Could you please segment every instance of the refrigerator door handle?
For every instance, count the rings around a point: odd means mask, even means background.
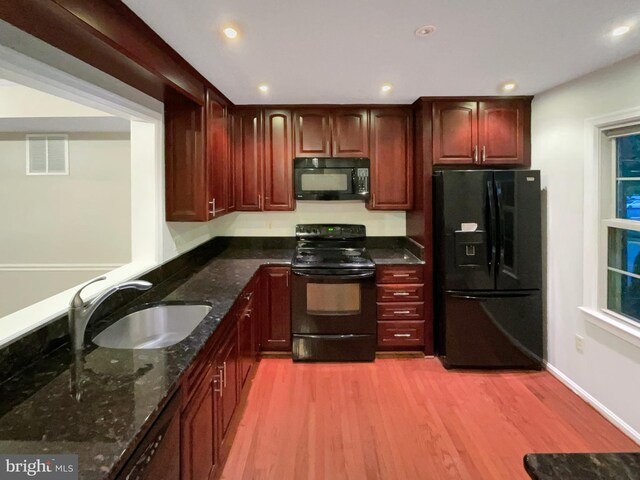
[[[497,213],[493,195],[494,189],[494,184],[492,180],[488,180],[487,183],[487,192],[489,209],[490,225],[488,229],[489,235],[489,247],[490,251],[489,266],[489,272],[493,274],[497,269],[497,238],[498,234],[496,230],[497,228]]]

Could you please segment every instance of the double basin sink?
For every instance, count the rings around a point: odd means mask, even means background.
[[[211,310],[211,306],[202,304],[192,305],[177,305],[156,305],[132,312],[114,323],[95,337],[92,341],[98,346],[117,349],[154,349],[168,347],[176,344],[188,337],[191,333],[202,321]]]

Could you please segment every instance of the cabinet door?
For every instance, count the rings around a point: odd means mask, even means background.
[[[438,165],[468,165],[479,162],[477,116],[477,102],[443,101],[435,101],[433,105],[433,164]]]
[[[371,199],[369,208],[380,210],[396,210],[411,209],[413,201],[413,152],[412,129],[412,115],[411,110],[402,108],[381,108],[371,110],[371,145],[370,149],[371,167]]]
[[[263,315],[261,329],[261,349],[268,351],[291,351],[291,319],[290,296],[290,279],[291,271],[289,267],[265,267],[263,278],[264,282],[262,286],[264,294],[263,299]]]
[[[266,109],[264,113],[264,205],[264,210],[294,210],[293,183],[293,138],[291,112],[284,110],[272,110]]]
[[[369,128],[368,121],[369,113],[367,109],[348,109],[343,109],[332,111],[332,156],[337,157],[369,157]]]
[[[236,195],[236,210],[257,211],[262,210],[262,171],[263,167],[262,156],[262,119],[260,109],[243,110],[233,113],[233,133]]]
[[[200,385],[192,398],[182,412],[181,421],[181,480],[200,480],[209,478],[216,461],[216,452],[215,448],[216,438],[214,428],[215,424],[213,410],[213,395],[212,370],[208,368],[202,378]]]
[[[225,437],[234,412],[237,404],[238,396],[238,347],[237,330],[235,326],[229,334],[227,339],[219,351],[217,362],[216,366],[221,379],[221,383],[222,393],[219,404],[219,416],[221,424],[221,438]]]
[[[255,357],[253,350],[254,338],[254,334],[252,322],[252,303],[250,302],[240,314],[238,320],[238,343],[239,349],[238,356],[240,388],[241,389],[247,378],[253,364]]]
[[[485,101],[479,103],[479,132],[480,160],[481,164],[492,165],[530,165],[529,133],[530,129],[528,120],[529,114],[528,102],[521,100],[514,100],[507,99],[503,100]]]
[[[295,157],[331,157],[331,129],[330,114],[329,110],[319,109],[303,109],[294,112],[294,131]]]
[[[210,219],[228,213],[229,171],[230,167],[227,140],[227,108],[225,102],[211,90],[207,90],[206,97],[206,147],[208,192],[207,201],[209,206],[208,211]]]
[[[209,221],[206,178],[205,174],[204,131],[204,109],[181,95],[174,93],[168,93],[165,103],[165,148],[166,220],[171,221]]]

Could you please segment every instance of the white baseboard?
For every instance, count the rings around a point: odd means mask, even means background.
[[[592,406],[608,420],[634,441],[640,445],[640,433],[629,425],[604,405],[553,365],[545,361],[545,367],[551,374],[575,393],[581,398]]]

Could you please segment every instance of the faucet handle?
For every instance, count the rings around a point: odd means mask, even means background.
[[[99,281],[106,280],[107,276],[101,276],[87,283],[80,288],[75,294],[70,303],[70,307],[75,308],[84,307],[84,302],[81,297],[81,292],[88,286]]]

